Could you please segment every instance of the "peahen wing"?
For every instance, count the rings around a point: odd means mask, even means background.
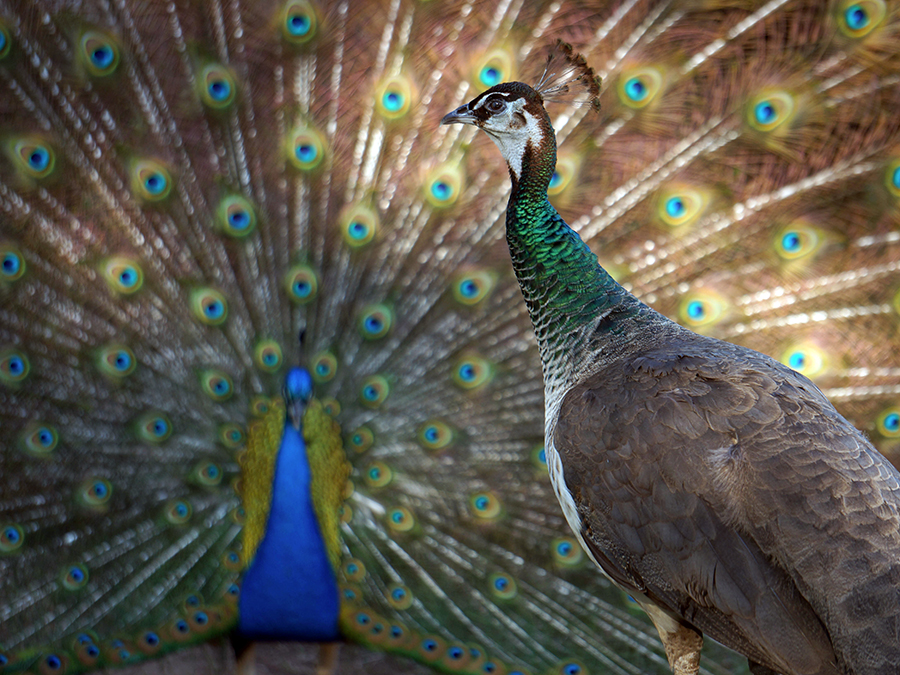
[[[805,3],[699,8],[672,3],[382,3],[62,2],[2,3],[0,124],[6,154],[0,166],[2,272],[0,314],[2,449],[0,453],[0,646],[23,666],[80,669],[154,653],[231,628],[241,568],[241,503],[234,486],[247,425],[278,393],[302,325],[318,392],[340,422],[353,472],[341,530],[347,635],[451,670],[522,664],[535,671],[664,672],[668,669],[652,627],[584,561],[559,512],[542,459],[542,374],[502,239],[507,181],[483,166],[492,151],[466,131],[437,127],[440,116],[481,87],[541,71],[543,46],[563,36],[604,69],[605,102],[599,118],[581,108],[559,108],[560,162],[552,199],[643,299],[697,327],[760,348],[806,369],[888,453],[898,432],[896,358],[889,346],[896,327],[896,208],[893,13],[873,11],[864,27],[847,8]],[[728,655],[704,660],[710,672],[732,672]]]

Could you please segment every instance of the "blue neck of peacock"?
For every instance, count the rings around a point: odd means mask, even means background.
[[[549,202],[547,191],[556,163],[555,135],[551,127],[540,146],[527,145],[518,175],[511,166],[512,190],[507,211],[507,240],[515,272],[525,300],[539,345],[543,367],[548,407],[552,398],[582,377],[595,370],[599,362],[614,360],[626,347],[631,338],[627,333],[639,325],[654,320],[655,313],[616,283],[599,264],[597,258],[575,231],[568,226]]]

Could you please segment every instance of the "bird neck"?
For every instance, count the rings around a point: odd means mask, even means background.
[[[655,313],[622,288],[599,264],[596,256],[559,215],[549,201],[547,191],[556,163],[555,139],[552,132],[536,145],[528,144],[517,176],[511,166],[512,190],[507,211],[507,240],[514,269],[528,309],[540,350],[548,399],[597,368],[598,360],[614,358],[627,344],[626,330]]]

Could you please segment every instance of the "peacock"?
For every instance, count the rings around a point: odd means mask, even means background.
[[[469,124],[481,129],[496,143],[506,161],[512,185],[506,216],[507,243],[540,348],[545,387],[545,441],[551,482],[571,528],[592,560],[645,609],[658,630],[675,675],[697,675],[704,632],[746,655],[754,675],[791,674],[889,673],[900,661],[900,473],[835,409],[807,377],[761,353],[690,331],[643,304],[608,275],[586,245],[553,208],[546,195],[556,164],[556,136],[544,105],[545,98],[580,83],[594,99],[600,90],[594,74],[582,59],[569,52],[567,62],[579,73],[533,87],[520,82],[497,84],[445,116],[441,124]]]
[[[252,639],[350,641],[446,672],[639,674],[671,672],[655,629],[634,599],[603,578],[571,532],[551,486],[544,442],[542,367],[506,247],[504,224],[510,185],[492,143],[469,127],[439,125],[444,113],[503,81],[538,82],[557,38],[572,44],[600,76],[599,111],[566,99],[548,107],[560,146],[549,199],[623,287],[690,330],[762,351],[811,379],[888,460],[900,458],[900,366],[896,352],[900,281],[897,9],[884,2],[576,1],[474,3],[422,1],[0,0],[0,475],[0,672],[78,673],[166,656],[167,668],[193,673],[198,652],[212,673],[233,667],[229,647],[183,648],[230,634],[243,658]],[[745,658],[707,643],[700,668],[705,675],[745,672]],[[316,612],[279,609],[305,599]]]

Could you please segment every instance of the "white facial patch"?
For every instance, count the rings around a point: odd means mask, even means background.
[[[493,115],[482,127],[488,134],[498,147],[517,179],[521,177],[523,158],[529,142],[536,148],[543,141],[543,137],[538,118],[525,110],[525,99],[519,98],[508,102],[506,113]],[[521,117],[525,118],[525,124],[521,123]]]

